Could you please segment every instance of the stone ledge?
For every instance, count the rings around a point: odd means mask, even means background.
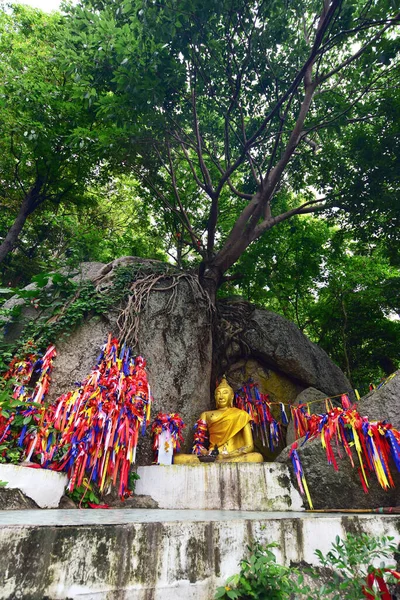
[[[234,463],[216,464],[157,466],[138,467],[138,473],[140,478],[136,483],[135,493],[150,496],[157,504],[159,508],[166,509],[257,510],[275,511],[302,510],[302,498],[291,482],[288,469],[285,465],[274,463]]]
[[[26,496],[31,499],[41,508],[57,508],[66,486],[68,479],[65,474],[49,470],[32,468],[8,464],[0,464],[0,480],[7,482],[6,489],[19,489]]]
[[[366,533],[370,535],[391,535],[399,541],[398,516],[362,515],[358,516],[269,513],[241,513],[225,511],[220,513],[196,511],[197,521],[189,511],[171,511],[150,510],[70,511],[47,511],[14,511],[0,514],[0,569],[1,575],[0,600],[13,600],[20,598],[45,598],[49,600],[174,600],[210,600],[219,586],[231,575],[237,572],[247,544],[255,539],[265,543],[276,542],[279,547],[276,553],[278,562],[286,564],[303,562],[317,566],[315,550],[319,549],[326,553],[337,535],[343,537],[348,533]],[[20,525],[33,519],[36,525]],[[40,519],[53,525],[38,525]]]

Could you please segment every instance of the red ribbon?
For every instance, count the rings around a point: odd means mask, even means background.
[[[381,600],[392,600],[392,596],[389,591],[388,587],[383,577],[383,573],[389,573],[394,576],[398,580],[400,580],[400,573],[397,572],[390,569],[384,569],[382,570],[377,570],[373,572],[368,574],[366,581],[367,581],[367,587],[364,586],[362,591],[364,596],[369,600],[375,600],[375,595],[370,591],[373,587],[375,582],[377,583],[380,593]]]

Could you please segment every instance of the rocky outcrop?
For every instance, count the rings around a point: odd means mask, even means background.
[[[212,355],[211,316],[207,310],[201,291],[184,278],[180,279],[177,289],[169,289],[172,281],[170,278],[164,278],[158,287],[154,287],[141,314],[138,332],[139,343],[134,349],[135,353],[144,356],[146,360],[149,382],[154,399],[152,410],[153,418],[159,412],[179,412],[187,426],[186,441],[182,451],[190,451],[192,440],[191,430],[200,413],[211,408],[210,399],[210,386]],[[100,348],[105,342],[109,333],[118,334],[117,319],[119,312],[116,308],[103,318],[97,317],[86,321],[67,338],[57,343],[57,357],[55,361],[49,400],[54,399],[71,389],[75,382],[79,382],[87,376],[95,364]],[[150,464],[152,460],[150,433],[147,432],[145,440],[140,440],[138,451],[138,464]]]
[[[224,302],[218,303],[218,309],[222,325],[222,334],[225,338],[225,353],[223,367],[225,369],[244,355],[255,357],[260,362],[288,376],[304,388],[313,387],[323,391],[327,395],[334,395],[351,391],[351,384],[340,369],[329,358],[325,351],[312,342],[292,323],[283,317],[267,310],[261,309],[254,309],[250,304],[243,302]]]
[[[368,416],[370,421],[389,421],[395,428],[400,430],[400,371],[397,371],[388,382],[378,389],[374,390],[360,400],[358,407],[358,411],[363,416]]]
[[[339,468],[336,472],[332,465],[327,464],[326,453],[322,447],[320,438],[302,444],[303,440],[299,440],[298,452],[310,492],[314,507],[319,509],[332,508],[375,508],[400,505],[400,475],[394,464],[390,462],[390,468],[396,487],[385,492],[380,486],[374,474],[370,474],[369,481],[370,485],[368,495],[363,491],[357,467],[353,468],[342,451],[342,459],[338,454],[337,449],[333,448]],[[395,428],[400,428],[400,371],[384,385],[363,398],[358,404],[358,412],[363,416],[367,416],[370,421],[389,421]],[[287,446],[276,460],[289,466],[293,483],[296,483],[289,455],[290,446],[295,440],[293,423],[289,423],[287,434]],[[310,402],[323,396],[322,392],[313,388],[308,388],[299,394],[295,403]],[[312,413],[325,413],[326,409],[323,401],[312,405]],[[357,460],[353,451],[356,465]]]
[[[30,498],[21,492],[21,490],[14,488],[9,489],[4,487],[0,487],[0,510],[5,510],[38,509],[38,505]]]
[[[316,438],[301,445],[302,440],[299,440],[298,452],[313,504],[315,509],[366,509],[400,506],[400,474],[391,462],[390,466],[395,486],[396,487],[386,491],[381,488],[374,474],[370,474],[369,481],[370,486],[367,494],[363,491],[357,467],[357,458],[354,452],[355,468],[352,468],[350,461],[342,452],[340,458],[336,448],[333,449],[339,468],[338,472],[327,462],[326,453],[321,444],[320,438]],[[288,465],[293,485],[297,485],[289,455],[290,447],[286,447],[276,461]],[[308,508],[307,502],[304,498],[304,507]]]
[[[325,394],[335,394],[350,390],[350,384],[338,367],[331,362],[326,353],[308,340],[295,325],[273,312],[253,308],[249,303],[219,303],[215,319],[203,291],[194,277],[184,273],[178,274],[178,281],[165,272],[168,267],[161,262],[131,257],[124,257],[106,265],[99,263],[85,263],[73,276],[79,280],[89,279],[105,294],[110,293],[114,274],[119,267],[132,265],[136,271],[152,270],[162,276],[142,303],[136,332],[138,342],[134,349],[135,353],[143,355],[147,361],[149,380],[154,398],[153,417],[159,412],[178,412],[186,424],[184,451],[189,451],[192,443],[192,427],[202,411],[212,408],[211,381],[224,372],[231,374],[235,383],[242,384],[248,375],[248,366],[253,360],[256,375],[261,373],[266,392],[279,401],[292,401],[301,390],[310,386],[318,387]],[[97,356],[109,333],[119,336],[118,317],[123,306],[114,306],[105,316],[88,318],[81,326],[64,337],[55,341],[58,353],[53,374],[49,400],[54,399],[73,388],[74,384],[85,378],[96,363]],[[149,432],[145,441],[140,442],[138,456],[139,464],[150,464],[152,457]],[[216,335],[212,336],[214,323],[218,324]],[[127,343],[134,342],[128,335]]]

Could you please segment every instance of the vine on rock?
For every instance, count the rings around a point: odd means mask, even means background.
[[[85,318],[93,316],[104,316],[116,307],[119,312],[117,319],[118,335],[122,343],[127,342],[133,347],[137,346],[140,314],[147,306],[151,292],[172,292],[162,313],[172,314],[178,295],[178,287],[181,281],[186,281],[191,289],[195,299],[203,304],[211,318],[214,307],[195,274],[179,271],[168,265],[159,261],[139,260],[132,257],[126,257],[112,262],[105,266],[94,281],[77,282],[66,276],[59,273],[43,274],[34,277],[35,289],[14,290],[17,301],[11,309],[0,309],[0,325],[4,326],[5,332],[18,319],[24,306],[32,306],[38,314],[28,320],[15,342],[1,342],[1,349],[4,356],[4,365],[0,364],[0,372],[5,370],[13,355],[22,356],[27,345],[42,353],[49,345],[69,335]]]

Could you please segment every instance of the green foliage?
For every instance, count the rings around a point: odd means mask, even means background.
[[[301,588],[302,580],[300,573],[295,569],[279,565],[272,549],[278,545],[273,543],[265,545],[256,542],[248,547],[249,559],[243,559],[240,564],[240,573],[228,579],[225,586],[218,588],[214,600],[248,600],[252,599],[263,600],[286,600],[293,592],[302,593],[307,588]]]
[[[128,482],[129,491],[133,493],[135,492],[136,481],[140,479],[140,478],[139,474],[135,471],[131,470],[129,473]]]
[[[66,491],[66,495],[73,500],[75,504],[79,506],[79,508],[90,508],[89,504],[100,504],[100,498],[98,494],[94,489],[93,485],[87,482],[83,482],[80,486],[73,488],[75,489],[71,492]]]
[[[318,549],[316,553],[322,567],[327,568],[333,573],[329,581],[322,586],[319,591],[319,598],[329,598],[329,600],[362,600],[366,597],[362,592],[364,586],[377,600],[381,598],[380,592],[369,589],[365,582],[368,575],[386,567],[382,559],[391,559],[397,549],[392,537],[371,537],[366,534],[356,536],[348,534],[346,540],[341,540],[338,536],[332,545],[332,549],[324,556]],[[385,579],[388,583],[395,583],[394,577],[386,574]],[[394,570],[397,566],[393,564],[389,567]]]
[[[395,9],[385,0],[372,3],[355,1],[336,5],[334,18],[323,32],[312,75],[317,87],[294,152],[289,141],[304,98],[302,66],[309,58],[322,5],[316,0],[286,3],[232,0],[217,3],[207,0],[166,1],[160,4],[134,0],[120,6],[106,0],[84,0],[70,9],[63,35],[63,54],[66,67],[76,83],[74,94],[90,103],[102,128],[101,139],[109,148],[110,159],[135,175],[151,205],[164,212],[169,228],[183,240],[185,247],[211,262],[222,248],[236,220],[260,185],[287,152],[291,159],[284,163],[285,175],[273,189],[299,193],[308,200],[315,198],[315,188],[326,195],[328,206],[341,206],[360,214],[363,206],[358,195],[343,199],[331,173],[341,165],[342,133],[345,128],[375,120],[374,129],[381,129],[381,120],[388,111],[390,95],[386,90],[396,76],[398,40],[389,33]],[[251,230],[261,220],[261,214],[229,240],[247,246],[252,239]],[[272,216],[280,215],[276,193],[270,200]],[[351,54],[364,43],[367,49],[357,60]],[[372,220],[379,198],[375,195],[370,206]],[[388,23],[388,34],[379,35],[382,23]],[[222,227],[226,216],[232,222],[229,229]],[[331,171],[323,166],[327,154]],[[215,237],[212,222],[215,217],[217,233]],[[348,58],[346,69],[340,64]]]
[[[88,133],[93,123],[94,116],[82,102],[73,102],[72,89],[74,84],[60,64],[56,43],[63,25],[63,18],[59,13],[46,14],[36,9],[18,3],[0,12],[0,176],[1,186],[0,237],[2,241],[13,224],[19,230],[24,224],[16,221],[17,215],[24,220],[39,209],[53,216],[60,204],[75,206],[93,203],[93,199],[84,193],[89,182],[102,181],[107,177],[107,166],[102,156],[95,132]],[[21,248],[30,256],[29,240],[23,240]],[[7,260],[12,258],[8,253]]]
[[[313,341],[322,346],[333,360],[346,372],[354,387],[366,393],[369,382],[377,382],[397,369],[399,365],[400,329],[399,312],[400,275],[398,267],[391,264],[391,258],[386,251],[386,243],[356,242],[351,234],[332,226],[326,219],[304,217],[296,217],[270,232],[271,245],[259,240],[244,253],[233,269],[233,273],[238,279],[228,283],[221,289],[221,295],[240,294],[250,301],[281,314],[295,323]]]
[[[10,255],[5,263],[0,264],[0,278],[4,286],[21,287],[30,282],[33,275],[60,269],[67,272],[78,267],[81,262],[95,261],[108,262],[116,258],[129,255],[146,258],[165,260],[168,247],[163,221],[154,218],[146,201],[139,197],[140,191],[135,180],[125,177],[117,177],[107,184],[89,187],[85,194],[86,201],[75,205],[60,205],[55,213],[53,206],[45,204],[31,215],[18,242],[16,250]],[[0,295],[0,300],[10,294],[10,287],[4,287]]]
[[[289,598],[311,600],[364,600],[363,588],[369,591],[377,600],[381,598],[380,592],[368,588],[366,581],[368,574],[378,572],[386,567],[382,559],[391,559],[396,551],[392,537],[371,537],[366,534],[356,536],[350,534],[342,541],[338,536],[326,556],[318,549],[316,554],[324,570],[322,578],[320,569],[303,569],[304,574],[317,582],[311,587],[304,584],[304,578],[296,568],[278,565],[272,549],[276,544],[261,545],[258,541],[248,547],[249,557],[241,561],[239,574],[229,578],[224,586],[217,589],[214,600],[248,600],[252,599],[263,600],[285,600]],[[389,584],[395,583],[395,579],[389,574],[384,574],[385,581]],[[317,588],[321,579],[327,580]],[[390,566],[392,570],[396,566]]]

